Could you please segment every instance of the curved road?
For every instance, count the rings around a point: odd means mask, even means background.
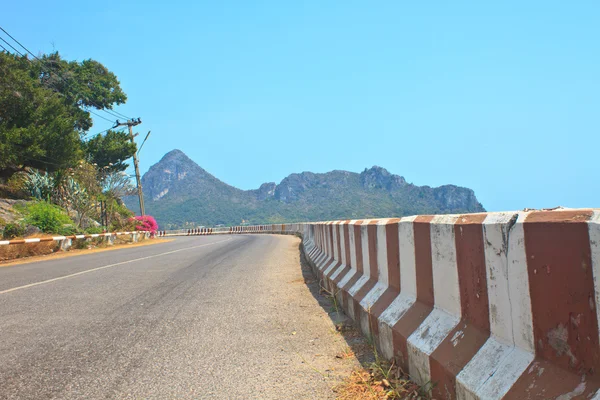
[[[182,237],[170,242],[62,258],[0,268],[0,399],[88,398],[144,398],[287,399],[325,399],[335,397],[330,387],[338,382],[344,368],[351,368],[356,362],[336,359],[335,354],[344,349],[345,342],[335,331],[327,313],[304,282],[299,260],[299,240],[291,236],[253,235]]]

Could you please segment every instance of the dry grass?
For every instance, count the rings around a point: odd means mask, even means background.
[[[367,340],[357,343],[356,338],[363,336],[355,325],[346,323],[336,325],[336,333],[343,335],[346,340],[355,343],[354,349],[349,346],[335,357],[344,359],[360,355],[363,360],[366,353],[375,360],[371,362],[361,362],[362,367],[352,372],[350,376],[344,380],[344,383],[334,388],[338,400],[369,400],[392,399],[428,399],[429,397],[426,390],[410,380],[409,376],[403,370],[393,363],[383,359],[379,356],[376,346],[372,343],[368,343]],[[339,311],[336,297],[336,293],[331,293],[321,286],[321,292],[325,293],[333,303],[336,312]]]
[[[347,378],[343,384],[335,388],[338,400],[372,400],[395,399],[427,399],[421,387],[415,383],[410,381],[408,377],[401,369],[394,365],[384,361],[378,360],[370,365],[355,371]]]
[[[354,358],[355,356],[355,354],[353,350],[350,346],[345,346],[345,348],[340,352],[336,355],[336,358],[343,359]]]
[[[42,242],[38,243],[32,243],[0,246],[0,262],[10,260],[28,257],[48,255],[53,253],[59,250],[59,242]],[[34,235],[27,238],[39,238],[44,237],[43,235]]]

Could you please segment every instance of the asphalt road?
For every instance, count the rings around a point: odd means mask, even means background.
[[[338,382],[344,369],[353,367],[354,359],[343,364],[335,356],[345,345],[336,333],[326,310],[304,282],[299,260],[298,239],[290,236],[260,235],[182,237],[168,243],[103,252],[0,268],[0,399],[194,398],[237,399],[325,399],[334,397],[331,387]]]

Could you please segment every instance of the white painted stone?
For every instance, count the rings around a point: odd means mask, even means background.
[[[386,240],[386,224],[388,220],[378,222],[377,227],[377,259],[378,281],[387,287],[389,285],[388,266],[388,260]]]
[[[441,343],[456,326],[460,320],[461,316],[460,298],[454,234],[454,224],[459,216],[453,215],[440,215],[434,217],[430,223],[431,235],[433,283],[435,306],[430,314],[408,339],[408,349],[409,373],[417,383],[424,385],[430,381],[430,371],[429,356]]]
[[[333,261],[332,260],[328,266],[327,266],[323,272],[325,276],[329,275],[330,272],[334,270],[335,267],[338,263],[338,261],[334,260]]]
[[[332,258],[328,255],[325,253],[322,254],[322,255],[316,263],[317,267],[320,271],[322,271],[328,267],[331,263],[332,262]]]
[[[346,267],[346,265],[345,264],[341,264],[332,274],[330,277],[330,278],[332,281],[336,279],[339,275]]]
[[[457,395],[459,399],[501,399],[515,383],[534,359],[533,334],[529,285],[525,252],[523,222],[528,213],[495,213],[487,215],[483,225],[490,318],[491,336],[474,357],[457,376]],[[516,223],[510,228],[510,221],[517,215]]]
[[[339,224],[336,229],[338,233],[338,240],[340,244],[341,254],[338,255],[338,260],[341,261],[341,265],[331,274],[330,278],[333,282],[346,267],[346,262],[345,242],[345,238],[343,232],[344,226],[343,224]]]
[[[388,287],[387,285],[381,282],[377,282],[376,284],[367,294],[361,301],[360,304],[365,311],[368,311],[377,301],[385,291]]]
[[[460,317],[461,313],[460,294],[459,288],[454,229],[454,224],[457,219],[457,215],[436,215],[432,220],[430,224],[431,234],[432,258],[433,281],[435,305],[453,315]]]
[[[366,277],[370,277],[370,262],[369,257],[368,238],[368,234],[367,225],[361,225],[361,243],[363,262],[363,272]]]
[[[351,268],[347,274],[341,279],[338,285],[341,288],[343,288],[354,276],[357,272],[357,270],[353,268]]]
[[[338,260],[340,260],[344,266],[348,263],[348,260],[346,260],[345,242],[344,227],[345,224],[342,224],[338,225],[338,236],[340,244],[341,253],[339,257],[338,256]]]
[[[593,213],[592,217],[588,224],[590,243],[592,267],[595,292],[595,305],[598,322],[598,326],[600,326],[600,211],[596,210]]]
[[[66,251],[72,246],[72,239],[68,238],[60,241],[60,246],[61,250]]]
[[[510,303],[513,328],[513,341],[516,346],[526,351],[533,353],[535,349],[534,344],[533,328],[531,304],[525,247],[523,223],[528,213],[520,212],[516,223],[510,231],[508,251],[508,282]]]
[[[388,267],[385,224],[390,220],[388,219],[378,221],[376,226],[377,244],[377,278],[378,280],[376,284],[359,303],[365,312],[366,313],[361,314],[361,328],[366,334],[370,334],[372,330],[368,316],[370,313],[370,309],[379,299],[389,286],[388,279]]]
[[[490,338],[473,358],[457,376],[456,382],[457,390],[457,396],[458,400],[485,399],[501,399],[508,391],[527,368],[534,358],[533,354],[503,343],[494,338]]]
[[[317,254],[315,254],[313,258],[312,257],[313,262],[318,269],[319,269],[320,263],[322,259],[322,258],[326,256],[326,254],[320,250]]]
[[[333,233],[333,256],[335,260],[341,260],[340,255],[338,249],[338,244],[340,239],[339,236],[339,228],[338,224],[337,222],[332,225]]]
[[[423,385],[431,381],[429,358],[431,354],[441,343],[448,335],[451,330],[455,328],[460,319],[460,315],[453,315],[436,307],[408,339],[408,347],[409,373],[416,383]]]
[[[356,220],[352,220],[350,224],[349,229],[349,234],[350,256],[350,264],[353,269],[356,269],[357,265],[356,245],[355,230]]]
[[[369,279],[370,278],[366,275],[362,275],[352,287],[351,287],[348,292],[353,298],[356,294],[364,285]]]
[[[599,391],[598,390],[590,400],[600,400],[600,390]]]
[[[486,263],[486,280],[488,291],[491,336],[473,358],[457,376],[457,396],[464,399],[477,398],[475,394],[488,378],[498,373],[504,377],[503,385],[509,387],[515,383],[506,381],[511,376],[515,376],[513,371],[498,372],[500,361],[514,350],[511,308],[511,302],[509,296],[508,265],[507,252],[509,248],[508,238],[510,237],[510,223],[517,213],[491,213],[486,216],[482,226],[484,238],[484,251]],[[517,378],[520,374],[516,370]]]
[[[479,399],[502,399],[509,390],[529,366],[534,358],[533,354],[518,348],[513,348],[512,352],[500,362],[496,373],[486,381],[484,385],[476,392]]]
[[[392,328],[416,301],[416,272],[414,242],[414,230],[413,223],[416,218],[416,216],[402,218],[398,225],[399,233],[401,290],[399,295],[394,299],[390,305],[381,315],[378,322],[379,328],[379,343],[383,356],[389,359],[394,356],[393,351],[393,339]]]
[[[398,295],[387,309],[383,312],[378,321],[380,337],[379,339],[380,347],[385,358],[390,359],[394,356],[393,351],[393,341],[392,328],[415,302],[415,297],[402,294]]]
[[[415,302],[416,299],[412,296],[407,295],[400,293],[393,301],[390,305],[381,315],[379,319],[381,324],[387,325],[391,327],[395,325]]]
[[[416,216],[402,218],[399,224],[399,239],[400,261],[401,293],[407,296],[411,296],[416,298],[417,289],[416,284],[416,264],[415,260],[414,223]]]

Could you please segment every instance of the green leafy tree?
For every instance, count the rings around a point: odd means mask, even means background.
[[[32,60],[5,52],[0,52],[0,176],[8,177],[15,172],[28,167],[50,171],[63,169],[74,166],[84,157],[83,137],[93,124],[87,108],[111,109],[113,105],[125,103],[126,98],[115,75],[97,61],[69,62],[62,59],[58,53],[43,56],[39,59]]]
[[[44,87],[63,95],[67,104],[73,107],[73,112],[78,118],[76,128],[86,132],[91,126],[90,114],[81,108],[112,109],[114,104],[122,104],[126,102],[127,97],[120,87],[120,83],[115,75],[99,62],[90,59],[80,62],[63,60],[59,54],[55,52],[47,55],[43,55],[40,60],[34,61],[32,69]]]
[[[74,129],[77,119],[60,95],[42,87],[40,80],[32,77],[31,64],[24,58],[0,52],[0,170],[6,177],[26,166],[52,170],[70,166],[81,158],[80,134]]]
[[[106,169],[106,172],[118,172],[123,171],[129,166],[124,161],[132,157],[137,150],[136,144],[131,142],[128,134],[124,132],[110,130],[104,135],[97,135],[84,143],[84,149],[87,154],[89,162],[96,165],[100,169]]]

